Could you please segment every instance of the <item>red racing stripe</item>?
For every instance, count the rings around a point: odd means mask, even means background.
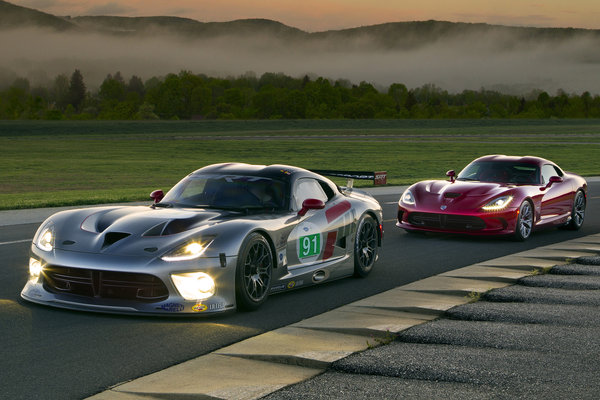
[[[326,218],[328,223],[332,222],[334,220],[340,216],[347,211],[351,209],[351,204],[349,201],[345,200],[337,204],[326,210]]]
[[[332,232],[328,232],[324,251],[323,256],[323,260],[327,260],[328,259],[333,255],[335,243],[336,243],[337,235],[337,231],[330,231]]]

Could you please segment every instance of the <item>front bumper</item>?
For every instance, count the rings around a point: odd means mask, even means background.
[[[441,210],[426,210],[410,209],[399,205],[398,210],[396,227],[397,226],[408,231],[418,231],[452,233],[476,235],[505,235],[514,233],[518,214],[518,208],[512,208],[504,210],[500,212],[473,212],[469,213],[449,212],[438,212]]]
[[[30,277],[21,293],[23,299],[36,303],[62,308],[77,310],[124,314],[181,315],[193,315],[217,313],[235,309],[235,275],[236,257],[227,257],[226,267],[222,267],[219,258],[202,258],[189,262],[178,262],[170,263],[155,259],[136,257],[120,257],[55,250],[50,253],[43,252],[32,246],[31,257],[41,260],[44,266],[40,277]],[[171,278],[171,273],[187,272],[185,271],[204,272],[211,276],[215,283],[215,294],[207,299],[201,300],[186,300],[180,295]]]

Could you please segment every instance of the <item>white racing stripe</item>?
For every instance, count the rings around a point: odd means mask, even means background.
[[[11,241],[5,242],[0,242],[0,246],[5,245],[16,244],[21,243],[30,242],[33,240],[31,239],[24,239],[22,240]]]

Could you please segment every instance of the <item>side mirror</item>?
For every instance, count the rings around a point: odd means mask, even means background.
[[[543,191],[549,188],[554,184],[557,183],[561,183],[563,182],[563,178],[558,176],[551,176],[549,179],[548,184],[547,182],[546,186],[541,187],[540,190]]]
[[[310,199],[305,199],[302,204],[302,209],[298,211],[298,216],[303,216],[309,211],[307,210],[318,209],[322,209],[325,207],[325,203],[321,200],[309,198]]]
[[[150,194],[150,198],[152,199],[155,204],[160,202],[164,197],[164,192],[161,190],[155,190]]]
[[[450,182],[454,182],[455,180],[455,176],[456,174],[454,170],[449,170],[446,172],[446,176],[450,177]]]

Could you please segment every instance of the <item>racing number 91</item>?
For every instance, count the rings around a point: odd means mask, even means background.
[[[301,237],[299,241],[300,245],[300,257],[303,258],[309,257],[320,254],[320,234],[318,233]]]

